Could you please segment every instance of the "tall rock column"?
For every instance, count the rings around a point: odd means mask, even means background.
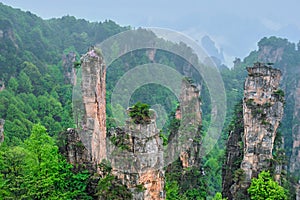
[[[162,200],[165,198],[164,189],[164,183],[165,179],[163,165],[164,167],[163,152],[163,148],[162,139],[159,135],[159,131],[156,126],[155,118],[155,114],[153,110],[150,110],[151,118],[147,123],[136,124],[132,119],[127,120],[125,127],[114,129],[109,134],[109,138],[112,143],[108,147],[108,157],[111,162],[112,172],[125,185],[130,189],[135,200]]]
[[[293,126],[292,130],[293,134],[293,143],[292,154],[290,160],[290,172],[296,176],[296,177],[300,177],[300,124],[299,126],[300,118],[300,81],[299,79],[296,85],[296,89],[294,95],[295,103],[294,108],[293,121],[297,122]],[[299,199],[300,200],[300,178],[297,184],[296,183],[297,200]]]
[[[297,123],[293,126],[293,142],[292,155],[290,161],[290,172],[294,173],[297,172],[299,173],[296,175],[300,175],[300,125]],[[298,80],[295,93],[294,92],[295,97],[294,116],[294,120],[295,122],[300,122],[300,80]]]
[[[178,155],[181,162],[183,168],[191,167],[194,166],[199,167],[200,163],[200,149],[201,139],[200,130],[202,123],[202,118],[201,103],[199,98],[200,92],[196,85],[192,84],[188,78],[184,78],[182,81],[180,99],[180,105],[177,110],[175,116],[180,122],[179,130],[175,133],[171,133],[168,140],[169,140],[167,162],[174,159]]]
[[[95,164],[99,164],[102,160],[106,158],[106,99],[105,101],[106,91],[105,85],[106,67],[103,58],[99,52],[95,49],[91,49],[90,51],[81,58],[82,78],[82,83],[81,87],[83,102],[83,108],[84,112],[83,115],[82,128],[84,132],[85,137],[89,137],[87,142],[89,143],[88,148],[91,152],[92,159]]]
[[[270,161],[273,157],[272,155],[276,133],[283,115],[283,102],[284,102],[282,90],[279,90],[279,85],[281,77],[281,73],[280,70],[272,68],[261,63],[255,63],[253,67],[247,67],[248,75],[246,79],[244,89],[243,109],[244,129],[243,141],[244,143],[244,154],[241,166],[242,171],[243,169],[245,181],[241,184],[242,188],[248,188],[253,177],[257,177],[261,171],[269,169],[270,165]]]
[[[235,171],[239,169],[241,164],[241,159],[243,158],[243,154],[242,137],[244,131],[243,110],[243,106],[241,101],[240,103],[235,106],[235,115],[231,121],[231,125],[230,125],[228,138],[226,146],[225,157],[223,166],[222,171],[222,195],[224,198],[228,198],[229,200],[233,199],[233,195],[230,191],[231,186],[236,182],[234,182],[235,176]]]

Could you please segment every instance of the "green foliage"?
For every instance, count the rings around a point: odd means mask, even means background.
[[[102,173],[103,173],[102,176],[98,182],[97,190],[96,195],[101,199],[113,200],[116,199],[122,200],[123,199],[132,199],[132,194],[125,185],[122,184],[120,180],[119,180],[113,175],[111,173],[112,168],[110,163],[106,160],[104,160],[100,163],[99,167]],[[138,185],[136,189],[138,190],[142,190],[143,186],[142,185]]]
[[[55,144],[54,140],[46,133],[46,128],[38,124],[33,126],[31,136],[27,139],[26,139],[23,145],[15,147],[5,147],[5,145],[0,148],[0,177],[3,181],[0,185],[0,191],[5,199],[74,199],[78,198],[83,199],[90,199],[85,192],[88,178],[90,176],[88,172],[81,172],[76,174],[71,171],[72,166],[65,161],[58,152],[58,148]]]
[[[166,192],[166,200],[177,200],[179,195],[179,187],[177,182],[175,181],[167,181],[166,184],[165,188]]]
[[[222,198],[222,194],[219,192],[217,192],[214,197],[213,200],[227,200],[227,198]]]
[[[128,143],[129,137],[129,135],[125,133],[122,134],[114,135],[110,137],[110,140],[112,143],[113,144],[122,150],[130,150],[130,144]]]
[[[283,47],[288,48],[295,49],[295,45],[291,43],[286,39],[279,38],[274,36],[272,36],[269,38],[265,37],[261,39],[258,43],[258,47],[261,48],[264,46],[270,46],[274,48],[278,48]]]
[[[285,95],[283,90],[279,89],[275,91],[274,92],[273,94],[279,98],[279,100],[283,102],[284,101],[284,97]]]
[[[166,146],[168,143],[168,139],[164,133],[160,133],[159,135],[161,139],[162,137],[163,145],[164,146]]]
[[[134,123],[138,124],[142,124],[149,123],[150,121],[150,110],[149,112],[150,106],[148,104],[144,104],[140,102],[138,102],[132,107],[131,107],[129,111],[129,115],[132,119]]]
[[[132,195],[130,191],[123,185],[118,181],[116,177],[110,174],[107,174],[107,175],[99,180],[97,190],[97,195],[101,198],[108,200],[128,200],[132,199]]]
[[[58,153],[54,138],[61,131],[74,126],[72,115],[72,85],[65,85],[60,54],[72,51],[80,54],[85,53],[90,44],[98,43],[111,36],[127,29],[130,27],[121,27],[112,21],[98,22],[90,22],[70,16],[66,16],[59,19],[43,20],[29,12],[23,12],[0,4],[0,29],[12,33],[12,37],[2,37],[0,45],[0,80],[5,82],[6,90],[0,92],[0,118],[5,118],[5,141],[0,150],[0,196],[9,199],[88,199],[85,193],[86,184],[89,174],[85,172],[75,174],[71,171],[72,167]],[[284,49],[281,60],[273,66],[284,70],[285,74],[282,82],[286,95],[286,100],[285,114],[281,128],[284,139],[287,156],[291,156],[292,146],[292,129],[297,122],[293,118],[294,108],[293,89],[298,79],[299,51],[295,49],[295,45],[284,39],[271,37],[262,39],[258,44],[260,50],[251,52],[243,61],[236,59],[234,67],[230,69],[225,69],[221,71],[227,93],[227,113],[225,125],[231,130],[241,130],[241,123],[236,123],[237,119],[230,121],[235,105],[242,97],[244,79],[247,75],[245,68],[258,61],[259,52],[264,46],[268,46],[275,50],[279,48]],[[223,153],[224,142],[220,140],[211,153],[203,158],[204,176],[200,176],[200,169],[188,171],[186,177],[182,175],[181,168],[167,175],[167,196],[171,199],[195,199],[214,195],[216,191],[220,191],[221,180],[220,171]],[[108,128],[116,125],[111,112],[110,97],[115,84],[123,74],[134,66],[150,63],[147,51],[138,50],[121,57],[108,68],[107,79],[107,102]],[[131,102],[141,101],[150,105],[163,104],[169,114],[175,107],[178,101],[171,92],[164,88],[149,84],[140,88],[132,96]],[[172,67],[182,73],[189,64],[184,59],[161,50],[157,50],[154,61]],[[209,90],[204,85],[202,91],[203,127],[209,127],[210,109]],[[138,123],[149,121],[148,106],[138,108],[133,115]],[[171,127],[163,129],[164,137],[177,132],[181,121],[171,117],[167,123]],[[104,194],[110,192],[115,194],[115,188],[121,192],[125,189],[118,185],[104,188]],[[178,44],[179,49],[190,54],[192,50],[183,44]],[[263,110],[271,105],[263,105],[254,113],[263,117]],[[282,160],[280,150],[273,152],[275,160]],[[113,54],[117,55],[120,50],[117,43],[112,46]],[[280,90],[273,93],[283,101],[284,94]],[[109,177],[103,180],[105,186],[110,181],[115,182],[115,178]],[[154,33],[144,32],[145,38],[153,39]],[[195,188],[189,188],[187,182],[194,184]],[[196,74],[191,66],[189,74]],[[194,77],[190,77],[197,82],[202,82]],[[171,190],[179,197],[172,196]],[[109,198],[121,198],[113,195]],[[262,120],[263,124],[267,125],[267,121]],[[237,158],[236,165],[241,161]],[[227,130],[222,134],[227,135]],[[121,94],[118,98],[122,99]]]
[[[241,169],[237,169],[234,173],[234,178],[233,179],[235,183],[243,182],[245,179],[245,175],[243,170]]]
[[[250,196],[251,199],[256,200],[283,200],[287,199],[286,191],[278,183],[273,180],[269,172],[267,171],[262,171],[258,176],[258,178],[254,178],[252,179],[250,187],[248,188],[248,192]]]

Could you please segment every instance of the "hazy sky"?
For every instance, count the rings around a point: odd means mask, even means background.
[[[2,0],[1,2],[12,7],[21,9],[25,11],[29,11],[45,19],[61,17],[67,15],[71,15],[77,18],[83,18],[90,21],[102,21],[106,19],[110,19],[121,25],[129,25],[133,27],[159,27],[173,29],[184,33],[195,39],[200,41],[204,35],[208,35],[215,41],[217,46],[222,48],[227,59],[225,62],[231,64],[234,57],[239,57],[244,58],[251,50],[255,50],[257,42],[263,37],[273,35],[287,38],[294,43],[300,41],[300,14],[299,10],[300,4],[300,0],[288,0],[284,1],[274,0],[206,0],[207,1],[199,0],[150,0],[83,0],[53,0],[49,1],[37,0]]]

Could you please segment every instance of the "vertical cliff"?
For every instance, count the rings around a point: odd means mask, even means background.
[[[180,125],[177,132],[171,133],[169,139],[170,145],[168,145],[168,155],[167,160],[178,156],[181,162],[183,168],[195,166],[199,167],[200,163],[200,150],[201,138],[200,131],[202,123],[202,115],[200,97],[199,99],[200,92],[198,88],[188,79],[184,78],[182,82],[180,97],[180,104],[175,114],[176,119],[180,120]]]
[[[67,84],[76,85],[76,72],[74,67],[74,63],[76,60],[76,53],[74,52],[70,52],[66,54],[63,54],[62,59],[63,72],[66,85]]]
[[[235,183],[235,180],[237,182],[236,176],[238,175],[238,171],[237,171],[240,167],[241,162],[243,157],[243,152],[242,137],[244,132],[243,109],[243,105],[241,101],[235,108],[235,114],[233,118],[229,127],[229,134],[228,139],[226,144],[225,159],[222,170],[222,195],[224,198],[233,199],[233,195],[230,191],[231,186]]]
[[[5,120],[4,119],[0,119],[0,145],[4,140],[4,128]]]
[[[91,153],[93,162],[98,165],[102,160],[106,158],[106,100],[105,102],[106,90],[105,84],[106,68],[103,58],[98,50],[92,49],[81,58],[82,78],[81,89],[83,101],[83,107],[82,134],[85,138],[84,139],[88,141],[87,148]]]
[[[294,108],[293,121],[295,122],[292,128],[293,145],[292,148],[292,154],[290,158],[290,166],[289,164],[291,175],[292,173],[294,177],[299,179],[295,186],[296,190],[297,200],[299,199],[300,200],[300,123],[299,125],[300,119],[300,80],[298,80],[296,85],[296,89],[294,93],[294,97],[295,103]]]
[[[75,170],[87,169],[91,172],[96,172],[95,167],[92,162],[90,153],[87,149],[82,142],[79,134],[77,130],[69,128],[64,132],[60,134],[59,142],[63,142],[63,145],[59,145],[60,147],[60,152],[66,157],[67,161],[73,165],[76,169]]]
[[[109,138],[112,143],[108,149],[108,155],[113,169],[112,174],[116,176],[125,185],[132,191],[133,199],[139,200],[159,200],[164,199],[164,188],[163,151],[162,140],[159,136],[159,131],[156,126],[154,111],[152,112],[150,120],[145,123],[137,123],[132,119],[127,120],[125,127],[112,130],[109,134]]]
[[[283,108],[284,96],[283,91],[279,89],[281,74],[280,70],[272,68],[261,63],[255,63],[253,67],[247,67],[248,75],[246,79],[244,87],[243,112],[244,129],[243,142],[244,146],[243,153],[243,159],[241,164],[241,168],[240,181],[231,188],[233,193],[234,199],[238,199],[237,196],[240,192],[245,192],[251,182],[251,178],[256,177],[261,171],[270,169],[273,157],[272,153],[274,149],[274,144],[276,133],[283,115]],[[275,179],[277,173],[280,173],[280,168],[275,171]]]
[[[166,179],[168,183],[174,183],[178,184],[178,191],[180,195],[191,192],[192,189],[194,192],[206,190],[205,175],[205,173],[201,165],[201,158],[200,154],[202,141],[201,129],[202,121],[202,115],[200,97],[199,99],[200,91],[192,82],[189,78],[185,78],[182,80],[181,91],[179,98],[179,106],[174,115],[174,119],[172,119],[169,127],[170,133],[168,140],[168,144],[165,158],[166,166]],[[199,196],[202,194],[196,194]]]
[[[293,127],[292,132],[293,130],[293,142],[292,155],[290,161],[290,171],[291,173],[295,173],[296,172],[299,177],[300,173],[300,124],[296,123]],[[295,93],[294,94],[295,102],[293,119],[295,122],[299,122],[300,120],[300,80],[298,80],[296,87]]]
[[[300,184],[298,181],[298,184],[296,186],[296,200],[300,200]]]

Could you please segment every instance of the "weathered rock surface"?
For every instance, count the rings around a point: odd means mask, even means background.
[[[293,127],[293,142],[292,155],[290,161],[290,172],[293,173],[298,172],[297,176],[298,175],[300,175],[300,124],[298,123],[296,123]],[[296,122],[300,122],[300,80],[298,80],[298,82],[296,86],[296,90],[294,94],[295,101],[294,112],[294,121]]]
[[[87,169],[91,172],[95,172],[95,166],[92,162],[92,158],[89,151],[87,149],[83,144],[81,140],[81,138],[77,130],[75,129],[69,128],[69,129],[61,134],[61,136],[60,140],[62,140],[64,145],[60,145],[60,151],[66,158],[68,162],[72,164],[75,168],[79,168],[76,170],[84,169],[82,168]]]
[[[284,50],[285,50],[284,47],[280,47],[278,48],[271,45],[262,45],[260,46],[259,47],[259,52],[258,59],[260,62],[271,63],[276,63],[281,61],[283,56]]]
[[[235,182],[234,181],[238,182],[238,180],[235,180],[235,171],[239,169],[243,157],[243,153],[242,138],[244,131],[244,127],[243,114],[242,103],[241,103],[236,106],[236,110],[235,112],[236,116],[233,119],[233,126],[229,133],[229,135],[226,146],[225,159],[222,170],[222,195],[224,198],[233,199],[233,195],[230,191],[231,187]]]
[[[4,90],[5,89],[5,85],[4,81],[0,81],[0,92]]]
[[[297,123],[295,123],[292,128],[293,146],[292,150],[292,154],[290,158],[290,162],[289,167],[290,171],[295,177],[299,177],[300,175],[300,124],[296,122],[299,122],[300,122],[300,80],[298,80],[296,85],[296,89],[294,93],[294,97],[295,103],[294,108],[293,121]],[[296,200],[300,200],[300,181],[299,179],[299,183],[295,184],[296,192]]]
[[[133,199],[142,199],[149,200],[164,199],[164,187],[163,152],[162,140],[159,136],[159,131],[156,126],[155,117],[153,117],[149,123],[141,124],[136,124],[131,120],[127,120],[125,127],[113,130],[109,133],[110,145],[108,142],[108,158],[111,162],[112,168],[112,174],[118,177],[122,182],[125,185],[132,191]]]
[[[83,142],[87,148],[91,153],[94,164],[99,164],[102,160],[106,158],[106,100],[105,102],[106,90],[105,84],[106,68],[103,58],[97,51],[92,48],[90,51],[81,58],[82,66],[81,64],[82,72],[82,80],[81,89],[83,101],[83,118],[81,127],[82,129],[81,135],[86,142]]]
[[[174,160],[175,156],[180,158],[183,168],[195,166],[199,167],[200,163],[200,152],[201,138],[200,131],[202,123],[202,112],[200,107],[201,103],[199,98],[200,92],[195,85],[191,84],[187,79],[183,79],[182,84],[180,98],[180,106],[177,110],[175,114],[176,119],[180,119],[180,126],[177,133],[171,133],[169,138],[168,153],[166,161],[168,162]]]
[[[76,53],[74,52],[70,52],[66,54],[63,54],[62,58],[62,62],[64,78],[66,84],[76,85],[76,69],[74,67],[74,63],[76,60]]]
[[[245,82],[243,106],[244,116],[244,158],[241,167],[244,171],[246,176],[246,180],[250,181],[252,177],[257,177],[259,172],[269,166],[269,160],[272,159],[272,154],[276,132],[283,115],[283,96],[278,92],[281,75],[280,70],[267,67],[260,63],[256,63],[254,67],[248,68],[248,77]]]
[[[296,200],[300,200],[300,184],[299,182],[296,186]]]
[[[4,119],[0,119],[0,142],[1,144],[4,140],[4,128],[5,120]]]
[[[269,67],[261,63],[255,63],[253,67],[247,67],[248,76],[245,82],[244,90],[243,109],[244,131],[243,139],[244,147],[243,154],[244,154],[241,166],[242,172],[239,176],[243,176],[243,181],[241,181],[237,184],[233,185],[231,192],[233,193],[233,199],[238,199],[236,195],[239,190],[246,190],[249,186],[253,177],[257,177],[262,170],[268,170],[271,164],[270,162],[273,158],[272,152],[273,152],[276,133],[278,127],[283,115],[283,94],[281,90],[279,90],[279,86],[281,75],[280,70]]]

